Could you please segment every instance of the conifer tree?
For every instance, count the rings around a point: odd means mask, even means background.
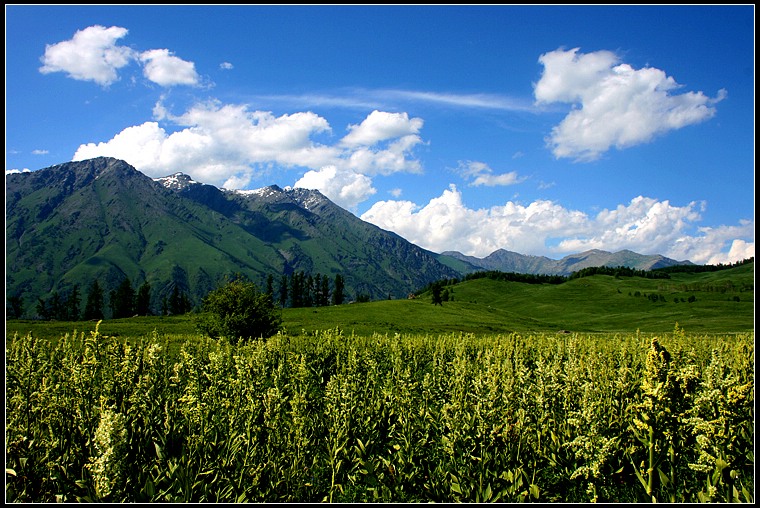
[[[143,316],[151,315],[150,306],[150,285],[146,280],[140,287],[137,294],[136,299],[135,309],[137,314]]]
[[[96,278],[89,288],[84,311],[84,319],[89,320],[98,320],[103,319],[103,292]]]

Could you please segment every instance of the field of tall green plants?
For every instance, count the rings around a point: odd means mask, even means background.
[[[335,329],[294,336],[279,334],[266,341],[235,345],[202,337],[187,340],[170,355],[169,339],[156,334],[138,341],[91,332],[67,335],[55,341],[17,334],[6,342],[6,500],[13,502],[96,501],[119,502],[219,502],[478,501],[599,502],[705,501],[754,502],[754,334],[692,335],[677,327],[669,334],[433,334],[352,336]]]

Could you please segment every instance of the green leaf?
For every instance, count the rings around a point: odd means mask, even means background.
[[[535,499],[538,499],[540,495],[540,491],[539,486],[535,484],[531,484],[530,487],[530,492],[531,496]]]
[[[670,478],[659,468],[656,470],[658,471],[660,480],[663,486],[667,487],[668,486],[670,482]]]
[[[631,460],[631,463],[633,467],[635,473],[640,482],[646,491],[648,490],[648,484],[643,477],[634,463]]]
[[[150,500],[154,500],[153,499],[155,495],[155,487],[153,483],[150,478],[147,478],[143,490]]]

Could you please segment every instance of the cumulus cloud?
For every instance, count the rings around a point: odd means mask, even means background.
[[[116,45],[116,41],[127,35],[128,29],[114,26],[107,28],[99,25],[95,25],[76,32],[72,39],[46,46],[45,52],[41,59],[43,66],[39,69],[41,73],[64,72],[70,77],[77,80],[93,81],[103,86],[110,85],[118,79],[117,70],[129,64],[135,56],[134,51],[128,47]]]
[[[297,187],[318,190],[338,205],[350,210],[355,209],[357,205],[376,193],[376,189],[372,185],[372,180],[367,176],[350,171],[339,171],[336,166],[330,165],[319,169],[306,172],[293,186]]]
[[[129,47],[118,45],[117,41],[126,36],[128,32],[126,28],[114,26],[106,28],[97,24],[76,32],[72,39],[47,46],[45,52],[41,59],[43,66],[39,69],[41,73],[64,72],[74,79],[95,82],[102,86],[108,86],[119,79],[118,70],[134,62],[144,64],[143,73],[147,79],[162,86],[185,85],[198,85],[199,77],[195,70],[194,63],[180,59],[166,49],[155,49],[139,52]]]
[[[410,119],[407,113],[391,113],[374,110],[360,125],[350,125],[348,129],[349,133],[340,141],[343,145],[351,147],[358,146],[370,146],[382,141],[409,135],[414,135],[418,134],[423,125],[423,120],[419,118],[414,118]]]
[[[225,70],[230,70],[234,68],[233,64],[228,62],[222,62],[220,65],[220,69]]]
[[[418,160],[410,158],[414,147],[423,142],[418,135],[408,135],[389,143],[385,149],[369,146],[364,146],[346,150],[346,156],[338,163],[339,167],[367,175],[388,175],[401,172],[418,173],[422,172],[422,167]]]
[[[199,81],[199,77],[196,72],[194,63],[183,60],[175,56],[167,49],[153,49],[141,53],[139,57],[140,61],[144,63],[143,73],[146,78],[162,86],[166,87],[176,85],[196,85]]]
[[[701,92],[673,93],[682,87],[663,71],[655,68],[633,69],[629,64],[621,63],[618,56],[608,51],[600,51],[587,54],[579,53],[579,47],[565,52],[561,49],[543,54],[538,59],[545,69],[533,90],[537,105],[558,102],[573,104],[573,109],[552,131],[546,142],[557,158],[571,158],[581,161],[595,160],[613,146],[620,149],[644,143],[665,132],[701,122],[714,116],[716,111],[714,105],[726,96],[725,90],[720,90],[716,98],[710,98]]]
[[[245,106],[225,105],[211,102],[195,105],[182,115],[172,116],[159,106],[154,110],[160,117],[181,128],[169,134],[156,122],[148,122],[125,129],[106,142],[81,144],[72,160],[80,160],[101,156],[119,157],[151,177],[159,177],[179,171],[191,174],[196,180],[220,186],[243,182],[231,177],[251,171],[253,165],[274,163],[286,166],[298,165],[310,167],[320,167],[337,155],[333,149],[315,143],[309,138],[312,134],[330,129],[326,121],[314,113],[299,113],[277,117],[268,112],[248,111]]]
[[[483,257],[501,248],[527,254],[561,257],[568,254],[595,248],[613,251],[628,249],[645,254],[661,254],[679,260],[688,259],[696,263],[713,262],[717,259],[733,262],[754,255],[754,222],[747,222],[738,227],[700,228],[694,232],[694,223],[701,219],[704,203],[693,202],[681,207],[641,195],[612,210],[603,210],[594,216],[575,210],[570,210],[552,201],[538,200],[526,205],[511,202],[486,209],[470,209],[463,203],[461,193],[453,184],[423,207],[408,201],[379,201],[360,217],[382,228],[393,231],[414,243],[432,251],[456,250],[468,255]]]
[[[679,237],[671,248],[674,257],[678,255],[677,259],[688,259],[696,263],[704,264],[730,263],[749,258],[754,256],[754,220],[741,220],[738,226],[704,227],[698,228],[699,235]]]
[[[458,170],[463,177],[471,180],[468,186],[504,186],[517,184],[525,180],[525,177],[519,177],[516,171],[499,174],[493,174],[493,170],[485,163],[476,161],[460,161]]]
[[[417,122],[408,122],[411,127],[390,129],[382,129],[376,119],[393,117],[372,113],[361,123],[365,132],[362,143],[326,145],[312,139],[316,134],[332,132],[327,120],[311,112],[301,112],[276,116],[269,112],[249,110],[246,105],[222,104],[216,100],[194,105],[181,115],[174,115],[159,101],[152,111],[156,120],[126,128],[108,141],[81,145],[72,160],[80,160],[101,156],[110,156],[123,159],[151,177],[161,177],[181,170],[199,181],[229,188],[241,188],[247,185],[261,172],[275,168],[304,168],[308,171],[295,185],[318,189],[336,203],[352,208],[373,194],[372,177],[400,172],[420,172],[421,164],[412,157],[413,148],[422,141],[418,134],[407,134]],[[168,133],[157,121],[162,121],[178,130]],[[364,145],[372,141],[376,145]]]

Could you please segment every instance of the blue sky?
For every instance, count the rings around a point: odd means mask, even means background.
[[[202,182],[232,189],[253,189],[269,185],[315,188],[358,216],[435,252],[455,250],[482,258],[497,249],[556,258],[594,248],[612,251],[626,249],[701,263],[734,262],[754,255],[754,5],[714,6],[235,6],[60,6],[6,5],[6,171],[35,170],[63,162],[104,155],[122,158],[154,179],[181,171]]]

